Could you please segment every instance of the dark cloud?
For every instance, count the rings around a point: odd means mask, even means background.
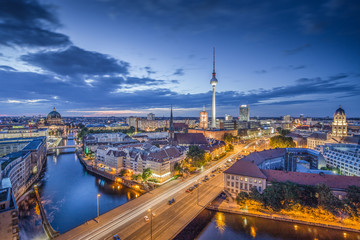
[[[123,74],[128,74],[129,63],[123,61],[119,61],[105,54],[85,50],[74,46],[72,46],[62,51],[43,51],[22,56],[21,59],[31,64],[60,75],[66,76],[87,75]]]
[[[259,74],[263,74],[274,71],[279,70],[286,70],[290,71],[295,70],[305,69],[307,67],[304,65],[289,65],[287,66],[280,66],[272,67],[271,69],[267,70],[264,69],[260,70],[256,70],[255,73]]]
[[[37,1],[23,0],[2,0],[0,3],[0,45],[11,46],[45,47],[56,46],[64,46],[71,43],[68,36],[52,31],[61,25],[60,24],[57,18],[51,10],[53,8],[48,5],[40,5]]]
[[[155,71],[150,67],[148,66],[146,67],[144,67],[144,68],[148,74],[149,77],[151,74],[155,74],[157,72]]]
[[[286,55],[293,55],[298,53],[306,49],[311,47],[311,44],[307,43],[307,44],[302,45],[293,49],[286,50],[284,51]]]
[[[184,74],[184,69],[180,68],[179,69],[175,69],[177,70],[172,74],[174,75],[183,76]]]
[[[17,71],[17,70],[9,66],[1,65],[0,66],[0,70],[9,71]]]

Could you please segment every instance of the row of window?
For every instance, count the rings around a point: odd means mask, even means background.
[[[230,179],[232,180],[243,181],[252,183],[252,182],[261,184],[263,182],[260,180],[258,180],[254,178],[253,180],[253,178],[243,177],[231,175],[232,176],[228,175],[227,174],[227,179],[230,180]]]

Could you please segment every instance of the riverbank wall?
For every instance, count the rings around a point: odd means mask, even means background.
[[[206,206],[206,209],[213,211],[228,213],[254,217],[270,219],[271,220],[281,221],[295,223],[299,224],[315,226],[319,227],[335,229],[336,230],[340,230],[358,233],[360,233],[360,229],[346,227],[332,224],[325,224],[312,221],[306,221],[292,218],[281,215],[282,216],[277,216],[274,214],[268,214],[264,213],[260,214],[252,213],[245,210],[239,209],[235,207],[235,203],[227,206],[225,205],[219,206],[219,205],[215,203],[214,205],[213,203]],[[215,202],[220,199],[218,199],[213,202]]]

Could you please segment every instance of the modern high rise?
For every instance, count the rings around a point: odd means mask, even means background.
[[[247,121],[251,120],[249,118],[249,105],[247,104],[245,105],[240,105],[239,112],[239,120],[242,121]]]
[[[339,106],[334,115],[334,120],[332,124],[332,135],[338,137],[343,137],[347,136],[347,124],[345,111]]]
[[[205,111],[205,107],[204,105],[203,110],[204,111],[200,112],[200,117],[199,128],[206,129],[208,128],[208,112]]]
[[[147,120],[151,120],[149,121],[155,120],[155,114],[151,113],[150,112],[147,116]]]
[[[217,78],[216,80],[215,63],[215,48],[213,48],[213,69],[212,78],[210,82],[210,83],[212,86],[213,93],[212,96],[212,117],[211,128],[214,129],[216,128],[216,111],[215,94],[215,88],[218,82]]]

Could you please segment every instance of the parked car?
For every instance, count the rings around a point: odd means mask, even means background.
[[[145,222],[149,222],[149,217],[147,216],[144,217]]]
[[[168,202],[168,205],[171,205],[172,203],[172,201],[170,199]]]
[[[175,201],[175,199],[173,197],[171,201],[172,201],[173,204]]]
[[[190,190],[188,189],[184,192],[190,193]]]
[[[121,240],[121,239],[117,234],[113,236],[113,239],[116,240]]]

